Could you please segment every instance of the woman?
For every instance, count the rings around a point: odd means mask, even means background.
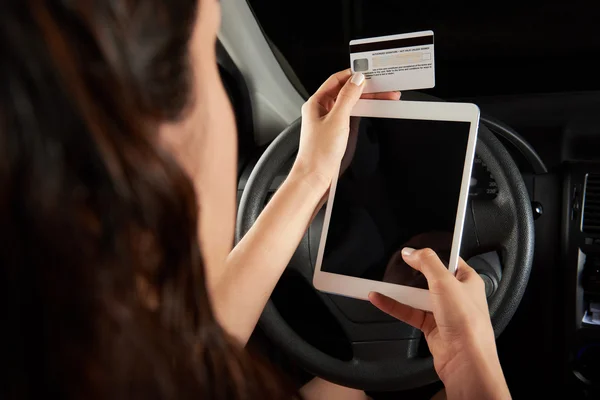
[[[81,398],[191,398],[222,399],[291,398],[295,394],[267,368],[242,350],[263,308],[338,167],[345,150],[351,108],[361,94],[364,77],[344,71],[332,76],[303,107],[303,124],[299,155],[289,176],[246,237],[232,250],[235,207],[236,138],[233,114],[219,79],[214,44],[219,23],[219,3],[215,0],[127,0],[69,1],[22,0],[3,3],[0,14],[0,199],[2,306],[3,363],[11,368],[2,374],[1,398],[30,398],[50,395]],[[406,262],[426,275],[434,296],[435,314],[425,314],[373,293],[372,302],[383,310],[424,331],[440,375],[450,395],[509,396],[498,361],[482,283],[465,263],[457,280],[445,270],[433,252],[404,250]],[[315,380],[302,392],[306,397],[363,394]],[[370,97],[393,100],[400,96],[394,92]]]

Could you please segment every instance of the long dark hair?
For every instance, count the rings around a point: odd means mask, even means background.
[[[11,0],[0,5],[0,262],[1,362],[5,367],[0,378],[0,398],[31,398],[52,395],[68,398],[184,398],[221,399],[290,398],[267,370],[254,361],[217,325],[209,304],[197,234],[198,207],[191,182],[170,154],[157,143],[157,123],[183,116],[190,101],[191,74],[188,62],[188,43],[196,18],[196,0]]]

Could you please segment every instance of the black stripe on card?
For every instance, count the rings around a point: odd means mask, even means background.
[[[372,52],[375,51],[408,47],[427,45],[433,44],[433,35],[427,35],[429,36],[424,36],[400,39],[375,42],[351,45],[350,46],[350,53]]]

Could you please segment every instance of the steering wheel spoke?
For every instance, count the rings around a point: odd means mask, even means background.
[[[402,339],[414,339],[420,337],[420,332],[416,329],[382,312],[367,301],[319,292],[321,298],[331,314],[341,326],[350,342],[388,341]]]
[[[313,263],[311,262],[311,258],[309,252],[309,236],[307,231],[303,237],[298,247],[289,263],[287,269],[293,271],[311,285],[314,273]]]
[[[514,234],[517,221],[517,217],[513,211],[505,205],[505,200],[499,197],[493,201],[475,201],[471,203],[479,250],[479,254],[500,249],[507,240]]]
[[[398,360],[411,359],[417,357],[420,339],[417,338],[413,339],[394,340],[378,341],[368,341],[352,342],[353,360],[359,362],[378,362],[384,360],[390,360],[398,362]]]

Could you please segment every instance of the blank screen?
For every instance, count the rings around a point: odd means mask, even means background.
[[[413,120],[364,117],[354,117],[351,122],[351,131],[336,190],[321,269],[327,272],[416,287],[428,288],[424,277],[403,262],[399,251],[406,246],[417,248],[432,247],[447,265],[451,251],[470,127],[470,122]]]

